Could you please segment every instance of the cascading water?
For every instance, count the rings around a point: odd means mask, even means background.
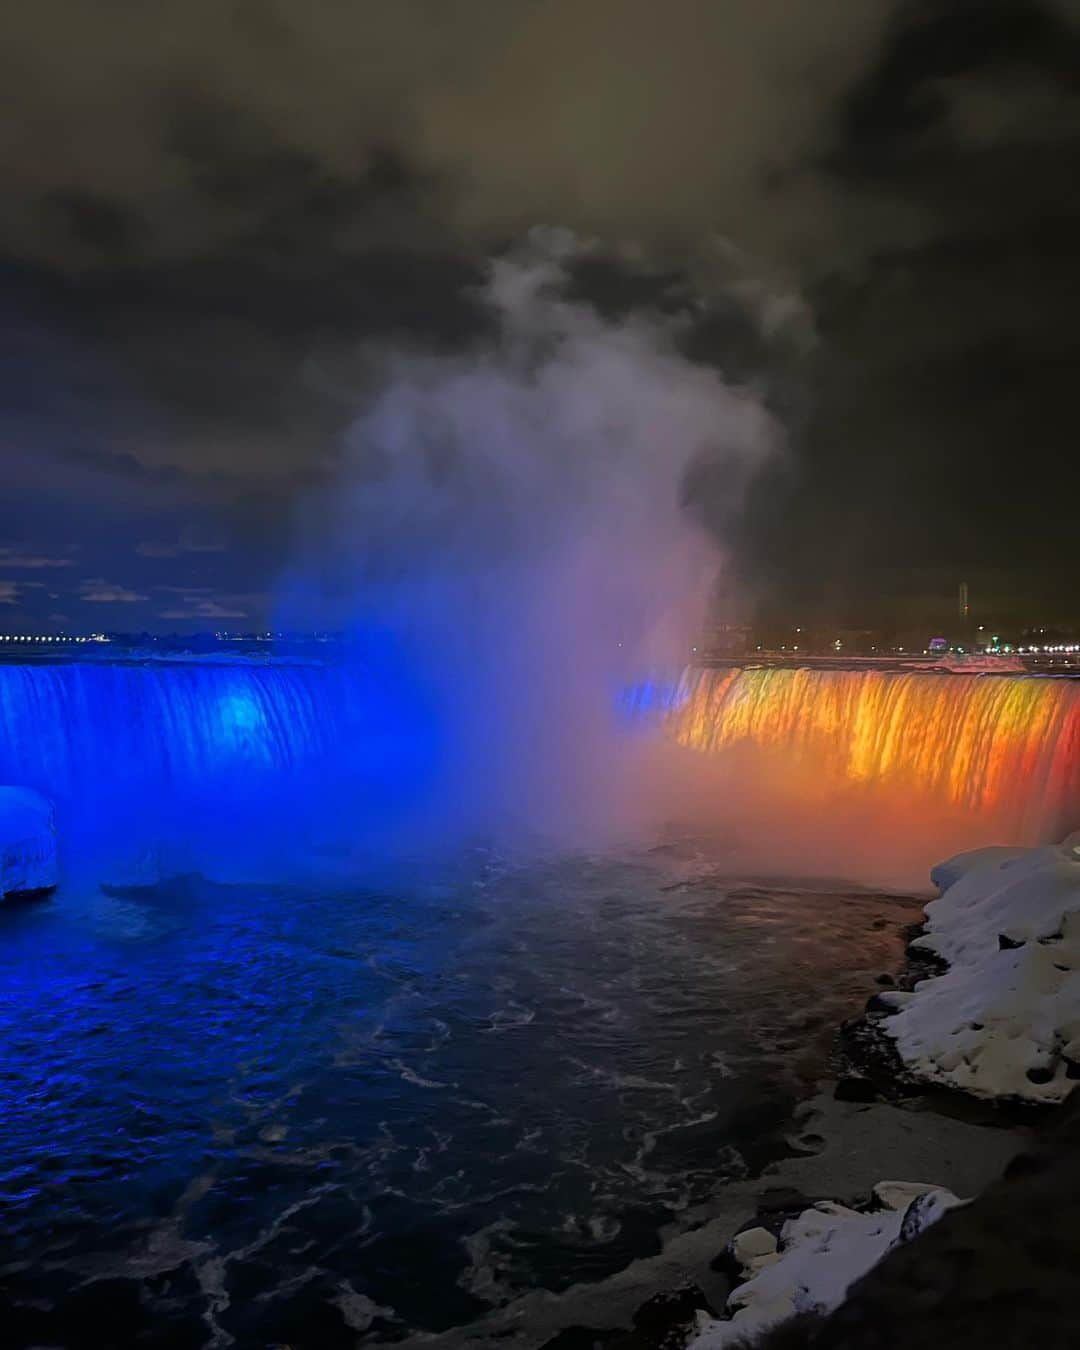
[[[219,863],[224,852],[236,860],[253,846],[265,853],[303,831],[310,840],[346,808],[357,815],[400,807],[431,767],[435,741],[422,694],[396,671],[377,678],[363,665],[248,663],[90,663],[0,666],[0,781],[36,788],[56,803],[61,839],[81,854],[165,848],[171,866],[200,865],[209,849]]]
[[[421,799],[442,830],[476,821],[461,808],[469,746],[447,735],[433,711],[432,690],[417,681],[403,663],[346,660],[328,664],[155,662],[0,665],[0,781],[36,788],[55,802],[67,855],[130,857],[161,849],[160,867],[176,871],[212,864],[218,876],[256,856],[263,862],[343,841],[382,849],[395,829],[412,848]],[[613,753],[634,730],[717,759],[749,749],[758,756],[708,799],[708,811],[719,820],[733,812],[738,794],[768,778],[762,763],[776,769],[771,781],[811,783],[817,796],[883,788],[901,805],[927,805],[990,825],[1002,841],[1022,841],[1066,830],[1080,824],[1080,681],[1014,676],[964,676],[901,671],[734,668],[688,671],[680,685],[651,681],[618,700],[622,734],[602,743]],[[655,795],[660,814],[673,804],[680,780],[694,781],[693,762],[679,758]],[[960,831],[955,846],[969,847],[969,836]]]
[[[715,753],[748,746],[778,760],[782,771],[811,775],[822,791],[840,791],[861,786],[882,788],[909,800],[923,800],[994,823],[1004,834],[1001,842],[1053,835],[1080,823],[1080,681],[1027,676],[957,675],[910,671],[762,668],[691,669],[686,675],[667,729],[682,746]]]

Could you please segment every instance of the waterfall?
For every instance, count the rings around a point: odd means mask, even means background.
[[[299,853],[343,839],[369,852],[424,813],[424,829],[452,827],[468,773],[484,770],[483,748],[452,737],[433,710],[431,675],[377,653],[377,659],[330,663],[150,661],[0,665],[0,782],[38,789],[55,803],[60,837],[69,853],[128,853],[149,847],[171,850],[166,867],[215,867],[256,853],[266,862],[292,847]],[[718,815],[754,785],[755,764],[766,766],[768,783],[808,787],[811,806],[832,794],[885,788],[892,806],[974,817],[1004,843],[1037,839],[1080,826],[1080,681],[1020,675],[961,675],[910,671],[764,668],[690,669],[678,685],[652,679],[619,699],[618,713],[646,728],[664,725],[679,747],[703,753],[726,773]],[[881,822],[895,818],[875,808]]]
[[[430,767],[433,739],[420,694],[396,674],[377,677],[364,667],[308,664],[175,662],[0,664],[0,781],[38,789],[56,803],[61,841],[100,853],[122,841],[127,851],[148,846],[182,848],[190,866],[201,865],[191,846],[235,853],[258,846],[264,852],[314,830],[345,810],[367,817],[400,804]]]
[[[1002,823],[1012,837],[1027,838],[1075,827],[1080,821],[1080,680],[1010,675],[958,675],[911,671],[762,668],[690,669],[667,726],[680,745],[712,754],[746,746],[768,753],[795,771],[811,773],[824,787],[880,786]]]

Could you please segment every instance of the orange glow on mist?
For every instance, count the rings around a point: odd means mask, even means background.
[[[741,745],[779,753],[794,773],[809,774],[821,788],[840,790],[860,785],[878,787],[998,822],[1013,840],[1025,839],[1074,827],[1080,820],[1080,681],[1014,676],[981,676],[889,671],[752,668],[690,671],[685,679],[683,700],[670,719],[670,730],[681,745],[700,751],[721,752]]]

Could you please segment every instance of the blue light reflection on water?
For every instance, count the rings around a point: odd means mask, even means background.
[[[218,1280],[230,1300],[213,1317],[244,1345],[283,1341],[286,1309],[332,1303],[342,1282],[386,1308],[384,1334],[465,1321],[519,1289],[599,1278],[656,1247],[659,1230],[749,1162],[799,1079],[792,1052],[811,1016],[820,1030],[805,1073],[816,1072],[833,1022],[862,1000],[871,974],[899,953],[899,936],[870,928],[881,901],[746,892],[723,899],[711,887],[671,886],[685,873],[659,860],[557,861],[512,870],[475,857],[401,873],[367,889],[305,890],[186,883],[113,895],[68,886],[48,901],[0,908],[0,1250],[19,1263],[19,1297],[61,1302],[91,1274],[128,1273],[156,1318],[206,1313]]]

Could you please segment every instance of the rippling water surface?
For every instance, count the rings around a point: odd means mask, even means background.
[[[70,885],[43,901],[0,907],[0,1265],[14,1343],[334,1346],[462,1325],[527,1289],[598,1280],[657,1248],[683,1212],[766,1159],[793,1099],[823,1067],[836,1023],[865,1000],[875,973],[894,964],[916,901],[725,880],[685,858],[661,851],[616,861],[576,858],[509,867],[481,854],[378,887],[310,890],[218,886],[198,879],[123,894]]]

